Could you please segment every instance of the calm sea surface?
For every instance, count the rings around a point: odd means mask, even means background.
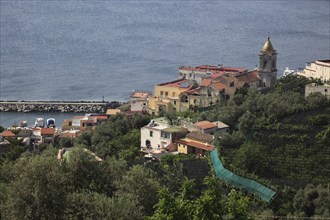
[[[177,78],[178,67],[182,65],[219,64],[226,66],[254,68],[258,61],[259,51],[270,33],[272,43],[278,54],[279,76],[287,66],[294,69],[305,66],[305,62],[330,58],[329,39],[330,1],[165,1],[9,1],[1,1],[1,26],[0,93],[0,99],[11,100],[102,100],[102,95],[107,100],[127,101],[130,91],[140,89],[152,91],[155,84]],[[4,124],[10,116],[6,113],[1,113],[0,124]]]

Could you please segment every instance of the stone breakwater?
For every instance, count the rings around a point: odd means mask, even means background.
[[[0,112],[48,112],[79,113],[81,112],[86,113],[105,113],[107,109],[112,108],[118,108],[122,103],[114,101],[113,102],[79,101],[0,101]]]

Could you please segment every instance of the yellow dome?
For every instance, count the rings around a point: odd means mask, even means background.
[[[270,40],[269,36],[261,51],[266,52],[270,52],[274,51],[274,49],[270,41]]]

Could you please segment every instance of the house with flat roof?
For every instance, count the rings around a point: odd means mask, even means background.
[[[330,60],[315,60],[317,61],[306,63],[306,64],[305,68],[302,70],[297,72],[297,75],[309,78],[313,78],[322,80],[324,82],[328,81],[329,83],[330,81]]]

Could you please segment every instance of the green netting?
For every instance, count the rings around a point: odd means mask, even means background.
[[[242,188],[251,193],[259,197],[263,200],[267,202],[269,202],[273,197],[273,196],[277,193],[272,190],[261,184],[253,180],[242,177],[239,176],[224,168],[224,167],[221,161],[218,156],[217,149],[216,147],[211,153],[211,158],[212,164],[215,170],[217,177],[231,185],[238,188]]]

